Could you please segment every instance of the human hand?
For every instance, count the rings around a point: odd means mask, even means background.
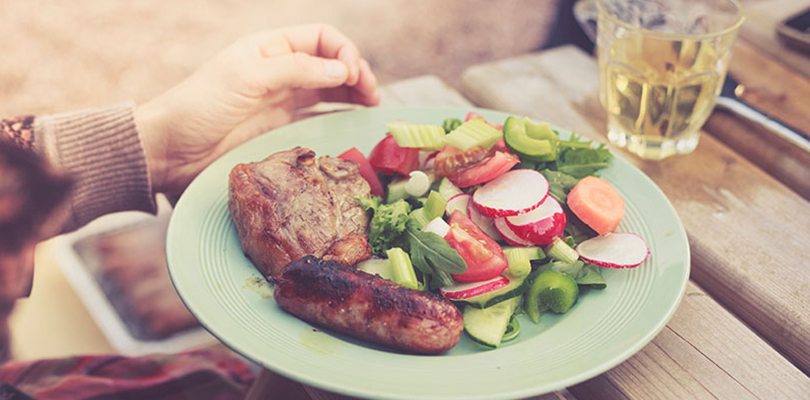
[[[313,105],[321,101],[348,102],[372,106],[379,102],[376,78],[352,42],[334,28],[324,25],[307,25],[262,32],[242,38],[213,58],[180,84],[151,101],[136,108],[135,116],[145,149],[154,191],[178,195],[203,168],[229,150],[251,138],[292,121],[297,109]]]

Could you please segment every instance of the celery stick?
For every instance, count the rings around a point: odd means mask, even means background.
[[[401,248],[395,247],[386,251],[388,258],[391,262],[394,277],[393,281],[412,289],[419,289],[419,283],[417,279],[409,256]]]
[[[402,147],[433,149],[438,150],[444,146],[445,131],[442,126],[434,125],[423,125],[411,124],[403,122],[393,122],[385,125],[391,132],[398,145]]]
[[[504,247],[503,252],[508,262],[507,272],[510,277],[519,278],[527,276],[531,271],[531,265],[527,248],[519,247]]]
[[[551,245],[546,248],[546,254],[551,258],[569,263],[574,263],[579,259],[579,255],[576,250],[567,244],[560,238],[555,238]]]
[[[474,118],[464,123],[444,138],[445,142],[463,151],[465,151],[475,146],[480,146],[488,149],[504,136],[502,133],[481,119]]]
[[[437,217],[443,216],[446,210],[447,202],[443,196],[436,191],[431,190],[423,208],[426,210],[426,215],[429,221]]]
[[[428,217],[427,210],[423,207],[424,208],[419,208],[413,211],[409,215],[409,219],[414,222],[419,229],[423,228],[433,219]]]

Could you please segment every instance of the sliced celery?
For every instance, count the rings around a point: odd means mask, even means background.
[[[422,208],[419,208],[413,211],[409,214],[409,218],[414,222],[419,229],[423,228],[432,220],[443,215],[445,211],[447,203],[445,199],[437,192],[431,190]]]
[[[447,202],[443,196],[436,191],[431,190],[429,194],[426,202],[423,208],[426,209],[427,217],[431,220],[437,217],[443,216],[446,210]]]
[[[546,254],[551,258],[569,263],[574,263],[579,259],[579,255],[575,249],[568,245],[565,241],[560,238],[555,238],[551,245],[546,248]]]
[[[474,118],[464,123],[445,137],[445,142],[463,151],[465,151],[475,146],[480,146],[488,149],[504,136],[501,132],[480,119]]]
[[[510,277],[519,278],[527,276],[531,271],[531,265],[527,248],[519,247],[504,247],[503,252],[508,262],[507,272]]]
[[[400,248],[395,247],[386,251],[389,260],[390,260],[393,273],[393,281],[412,289],[419,289],[419,283],[416,277],[410,258],[407,253]]]
[[[395,140],[400,147],[435,149],[441,149],[444,145],[445,131],[442,126],[434,125],[425,125],[411,124],[403,122],[393,122],[386,125],[393,135]]]
[[[413,211],[409,214],[409,219],[414,222],[419,229],[424,228],[433,218],[429,218],[426,209],[423,207],[417,209]]]

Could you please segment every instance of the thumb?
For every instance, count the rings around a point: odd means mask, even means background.
[[[254,88],[263,92],[274,90],[299,88],[312,89],[336,87],[345,83],[348,78],[348,67],[341,61],[317,57],[300,52],[269,58],[262,58],[249,69],[247,78]]]

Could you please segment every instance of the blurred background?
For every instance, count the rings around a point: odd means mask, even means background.
[[[39,114],[59,112],[129,100],[143,102],[176,84],[202,63],[237,38],[258,30],[310,22],[331,23],[355,41],[383,83],[424,74],[435,74],[451,85],[457,85],[460,72],[471,64],[522,54],[572,39],[569,30],[577,29],[570,14],[572,0],[432,0],[428,1],[386,0],[281,1],[277,0],[163,1],[157,0],[121,1],[76,0],[68,2],[37,0],[3,0],[0,17],[0,115]]]

